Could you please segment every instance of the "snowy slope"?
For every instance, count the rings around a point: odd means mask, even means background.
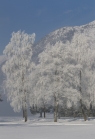
[[[95,47],[95,38],[94,40],[95,36],[95,21],[94,21],[90,23],[85,25],[80,26],[68,27],[64,27],[56,30],[52,32],[46,36],[36,44],[34,46],[33,51],[34,49],[34,53],[33,57],[35,61],[35,58],[37,61],[37,58],[38,54],[42,52],[48,44],[55,45],[53,44],[57,43],[61,41],[64,44],[66,44],[68,40],[71,44],[72,42],[72,41],[74,37],[74,36],[79,35],[77,36],[83,35],[85,40],[86,37],[88,40],[87,42],[90,47],[91,45]]]

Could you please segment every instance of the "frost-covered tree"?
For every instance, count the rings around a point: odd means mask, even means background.
[[[11,102],[10,104],[13,108],[15,112],[19,112],[19,111],[23,110],[24,118],[25,116],[25,121],[27,121],[27,110],[29,102],[29,98],[31,91],[30,92],[29,76],[34,66],[31,59],[32,57],[32,46],[35,40],[35,34],[30,34],[30,35],[25,33],[25,32],[18,31],[17,33],[13,32],[12,35],[11,39],[9,43],[5,48],[4,53],[7,57],[7,61],[6,62],[3,66],[3,71],[6,75],[5,85],[6,89],[7,96],[9,101]]]
[[[40,64],[39,64],[35,66],[35,70],[32,71],[30,77],[30,81],[31,91],[32,93],[30,95],[30,99],[29,97],[30,101],[29,100],[31,108],[33,108],[39,111],[40,111],[40,115],[42,118],[42,110],[44,113],[44,118],[46,114],[45,112],[47,104],[48,106],[48,101],[46,95],[47,97],[46,91],[44,91],[48,88],[46,86],[45,77],[43,76],[41,76],[41,69]]]
[[[72,43],[71,43],[67,41],[66,44],[58,43],[60,42],[56,43],[53,47],[52,45],[47,46],[46,50],[39,55],[39,68],[40,76],[38,79],[38,84],[40,83],[39,89],[40,88],[39,92],[41,92],[40,95],[44,96],[44,93],[47,101],[48,101],[48,98],[54,98],[54,103],[53,105],[55,110],[54,113],[54,121],[57,121],[57,114],[59,105],[62,105],[62,103],[64,99],[67,100],[67,107],[70,107],[72,104],[78,107],[80,106],[81,108],[81,110],[85,120],[87,119],[83,106],[84,105],[88,108],[90,107],[90,103],[93,102],[92,96],[93,96],[94,91],[90,91],[94,89],[94,83],[95,79],[93,75],[92,73],[94,73],[95,57],[95,50],[91,48],[90,49],[87,43],[86,44],[87,41],[84,36],[77,36],[77,35],[73,38]],[[40,84],[42,83],[43,85]]]
[[[78,65],[76,60],[74,56],[74,52],[73,52],[72,48],[68,47],[68,44],[67,46],[60,43],[59,45],[59,43],[54,46],[48,46],[45,51],[40,54],[39,57],[40,60],[38,61],[40,62],[39,67],[40,71],[39,72],[41,73],[40,76],[41,81],[44,83],[44,87],[41,88],[43,94],[48,94],[44,96],[46,96],[46,100],[48,100],[50,97],[52,101],[52,97],[53,99],[52,104],[54,107],[54,121],[57,122],[57,118],[58,108],[62,103],[61,103],[62,98],[66,98],[68,101],[67,100],[67,105],[68,107],[68,102],[73,101],[75,102],[73,103],[77,103],[77,102],[80,97],[80,93],[77,89],[78,84],[79,82],[78,77],[78,69],[80,69],[80,65]],[[77,76],[73,76],[76,74]]]
[[[89,48],[87,42],[86,44],[87,39],[82,39],[85,37],[83,36],[77,36],[77,35],[73,38],[72,43],[71,43],[67,41],[66,44],[60,43],[59,42],[54,45],[48,45],[46,49],[39,56],[39,63],[36,67],[36,69],[32,75],[31,73],[31,77],[32,89],[33,93],[31,93],[33,99],[32,103],[39,106],[40,107],[44,107],[49,104],[51,104],[54,108],[54,121],[57,121],[57,118],[58,108],[64,104],[68,108],[73,106],[77,108],[81,106],[81,111],[85,120],[87,119],[84,108],[84,104],[88,109],[93,101],[93,107],[94,105],[94,87],[95,79],[94,75],[95,59],[95,50],[91,48]]]
[[[79,84],[80,98],[81,110],[85,121],[87,118],[87,114],[86,116],[85,111],[83,105],[84,105],[88,108],[89,108],[92,101],[92,99],[93,98],[89,97],[94,95],[90,95],[94,93],[92,90],[93,86],[95,82],[95,77],[91,74],[95,72],[93,66],[94,68],[95,62],[94,63],[95,59],[95,50],[93,46],[90,46],[89,48],[90,38],[86,37],[88,36],[87,33],[85,33],[80,35],[76,34],[74,37],[70,46],[74,50],[76,55],[77,63],[80,64],[81,68],[79,70]]]
[[[51,103],[51,101],[49,104],[49,100],[52,98],[49,98],[48,93],[48,87],[49,87],[47,83],[46,77],[45,76],[41,76],[40,72],[39,70],[39,75],[35,88],[36,93],[37,97],[36,96],[37,100],[37,105],[39,106],[40,110],[41,113],[43,110],[44,114],[44,119],[46,116],[46,107],[49,107]]]

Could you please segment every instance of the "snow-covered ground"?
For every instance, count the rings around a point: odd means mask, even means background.
[[[0,117],[0,139],[94,139],[95,137],[95,119],[89,118],[88,121],[85,122],[81,117],[80,119],[74,118],[65,118],[59,119],[57,123],[55,123],[54,124],[53,119],[49,114],[46,119],[42,118],[39,118],[38,115],[36,116],[29,117],[27,122],[25,123],[23,119],[24,118],[18,117]]]

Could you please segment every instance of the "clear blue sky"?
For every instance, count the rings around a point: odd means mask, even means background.
[[[25,30],[26,33],[30,33],[30,34],[34,32],[36,33],[36,41],[40,40],[45,35],[49,33],[54,30],[64,26],[69,26],[80,25],[85,24],[94,20],[95,20],[95,0],[0,0],[0,53],[1,55],[5,47],[8,43],[10,39],[11,35],[11,34],[14,30],[15,32],[21,29],[21,30]]]

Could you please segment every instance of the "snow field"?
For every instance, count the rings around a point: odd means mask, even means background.
[[[95,135],[95,120],[93,119],[91,119],[85,122],[84,121],[83,119],[66,118],[60,119],[59,119],[57,123],[55,123],[53,122],[53,118],[48,118],[44,119],[38,118],[33,116],[32,118],[30,117],[28,118],[28,122],[25,123],[23,119],[20,117],[1,117],[0,120],[0,139],[94,139]]]

